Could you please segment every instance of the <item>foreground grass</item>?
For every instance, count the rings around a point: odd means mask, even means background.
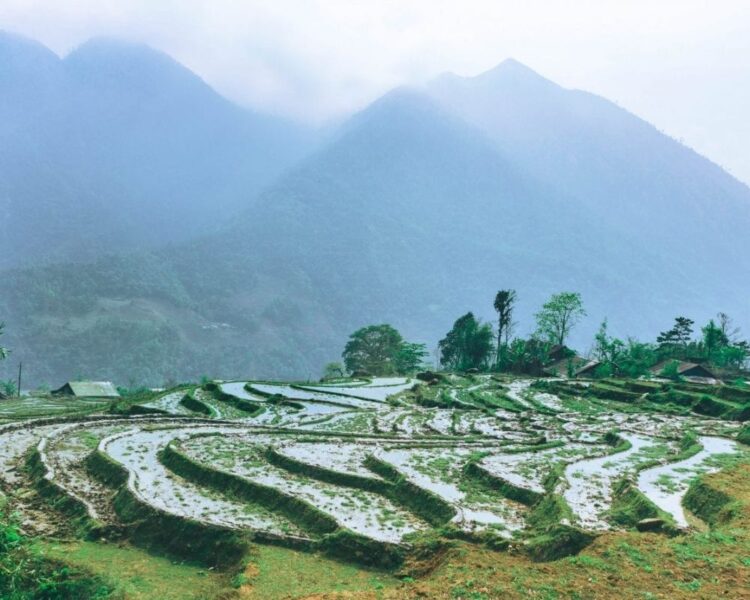
[[[387,573],[364,570],[355,566],[340,563],[317,555],[271,546],[257,546],[251,556],[244,585],[241,589],[241,596],[255,600],[313,597],[327,598],[329,597],[382,598],[387,590],[401,583],[398,579]]]
[[[80,541],[71,543],[39,542],[38,546],[42,554],[50,558],[61,560],[68,564],[84,568],[110,582],[116,590],[112,596],[135,600],[157,599],[170,600],[184,600],[231,597],[232,588],[226,576],[197,567],[175,563],[166,558],[156,556],[132,546]]]

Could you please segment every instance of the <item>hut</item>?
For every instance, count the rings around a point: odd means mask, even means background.
[[[597,360],[589,360],[574,372],[576,377],[593,377],[597,369],[602,363]]]
[[[103,381],[93,382],[95,381],[70,381],[52,392],[53,395],[64,396],[108,398],[116,398],[120,396],[115,387],[111,382]]]
[[[651,368],[651,374],[659,376],[668,365],[672,363],[677,363],[676,371],[679,376],[689,378],[694,378],[702,380],[716,380],[716,375],[705,366],[701,364],[671,359],[663,361]]]

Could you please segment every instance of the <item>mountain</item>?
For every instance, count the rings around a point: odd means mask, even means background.
[[[349,333],[367,323],[391,322],[409,338],[433,345],[467,309],[492,319],[491,303],[497,288],[512,287],[519,291],[519,335],[532,327],[533,313],[550,294],[565,290],[581,291],[590,317],[576,329],[572,343],[585,350],[601,320],[607,316],[614,334],[652,338],[680,313],[702,321],[722,310],[746,320],[748,265],[738,258],[746,251],[750,216],[750,191],[718,168],[606,100],[563,89],[514,63],[474,79],[441,78],[423,90],[397,88],[348,120],[325,146],[286,171],[219,231],[146,254],[105,257],[89,265],[58,265],[7,272],[0,308],[8,325],[7,341],[33,380],[52,383],[77,375],[154,383],[208,375],[218,377],[316,377],[324,363],[337,358]],[[651,169],[643,160],[657,145]],[[505,115],[489,121],[494,109]]]
[[[426,92],[440,104],[486,133],[503,153],[512,158],[515,165],[573,198],[597,220],[642,240],[658,239],[659,251],[681,255],[686,264],[700,262],[706,268],[734,270],[729,260],[716,261],[711,251],[721,247],[725,256],[750,251],[750,236],[746,235],[750,207],[748,187],[697,153],[658,131],[655,127],[601,97],[579,90],[568,90],[546,79],[512,58],[480,76],[465,78],[450,74],[439,77],[426,86]]]
[[[166,55],[145,46],[108,39],[92,39],[62,59],[35,42],[0,32],[0,268],[50,261],[90,260],[100,254],[179,242],[219,227],[281,173],[311,150],[315,134],[303,126],[241,108],[224,99],[193,73]]]

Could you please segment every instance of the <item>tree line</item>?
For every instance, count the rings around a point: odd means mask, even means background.
[[[516,325],[514,317],[518,296],[515,290],[506,289],[496,292],[493,305],[498,318],[494,324],[480,321],[471,311],[459,317],[438,345],[440,368],[453,371],[475,370],[529,374],[540,374],[549,362],[551,352],[572,358],[576,354],[565,346],[571,332],[587,314],[580,294],[576,292],[562,292],[552,295],[534,315],[535,329],[528,338],[514,336]],[[665,361],[687,361],[707,364],[718,369],[737,372],[746,367],[750,356],[750,343],[740,338],[740,330],[726,313],[720,313],[696,332],[693,320],[683,316],[676,317],[672,326],[659,334],[654,342],[643,342],[631,337],[621,339],[610,335],[606,318],[595,335],[588,358],[597,362],[593,375],[599,377],[623,376],[638,377],[646,374],[656,365]],[[407,342],[395,328],[387,324],[365,326],[352,334],[342,353],[343,363],[330,363],[326,368],[325,377],[343,377],[348,374],[403,375],[425,368],[424,362],[429,353],[425,344]]]

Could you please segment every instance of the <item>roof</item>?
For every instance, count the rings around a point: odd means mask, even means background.
[[[103,381],[96,382],[92,381],[70,381],[54,392],[58,394],[70,394],[82,397],[119,397],[119,393],[111,382]]]
[[[584,365],[577,369],[575,374],[578,375],[584,374],[593,371],[602,363],[598,360],[588,360]]]
[[[581,357],[573,355],[569,357],[557,360],[546,366],[543,369],[545,373],[556,375],[566,375],[568,372],[568,365],[571,364],[574,372],[586,364],[587,360]]]
[[[677,361],[673,359],[669,359],[661,362],[651,368],[651,372],[657,374],[661,373],[666,366],[673,362],[677,362],[677,373],[681,375],[694,369],[697,369],[706,373],[711,377],[715,375],[703,364],[681,361]]]

